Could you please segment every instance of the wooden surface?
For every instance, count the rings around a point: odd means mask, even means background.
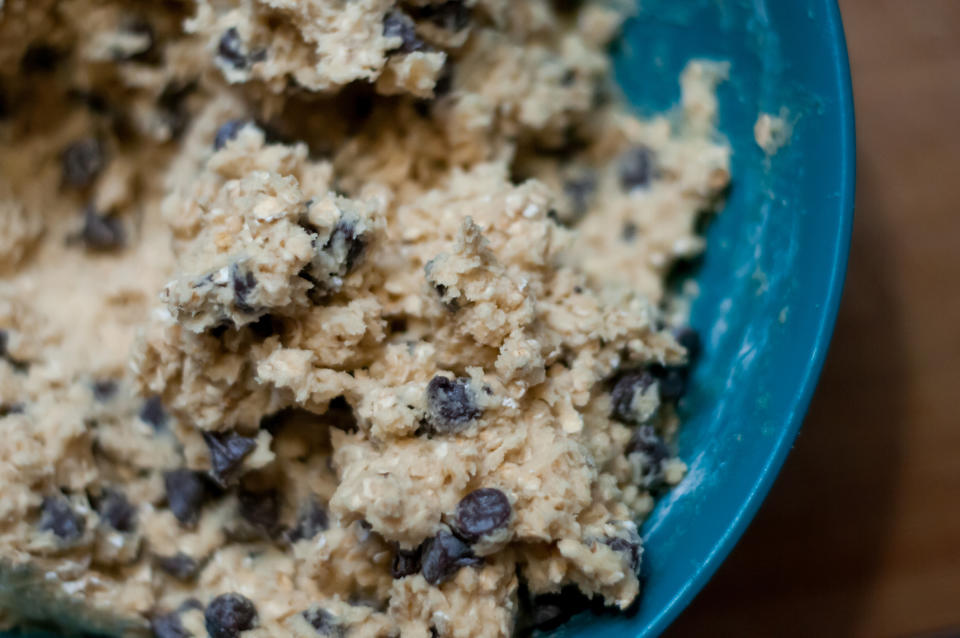
[[[712,582],[666,635],[672,638],[691,636],[914,636],[947,630],[945,635],[960,636],[960,0],[841,0],[852,63],[858,128],[858,176],[856,221],[846,291],[825,372],[800,438],[760,514]]]

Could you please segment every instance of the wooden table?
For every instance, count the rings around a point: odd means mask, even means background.
[[[945,631],[944,635],[960,636],[960,0],[841,0],[853,68],[858,128],[857,216],[845,296],[826,369],[800,438],[761,512],[727,562],[666,636],[913,636]]]

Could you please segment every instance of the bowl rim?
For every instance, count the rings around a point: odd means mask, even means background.
[[[856,142],[854,100],[846,37],[837,0],[821,0],[825,10],[824,27],[831,46],[827,53],[831,63],[838,116],[838,136],[841,171],[838,177],[837,233],[834,243],[825,254],[831,262],[827,296],[816,333],[815,345],[802,370],[802,380],[786,415],[773,449],[744,500],[729,522],[706,559],[700,563],[695,572],[637,635],[646,638],[660,635],[693,600],[715,573],[749,526],[775,481],[798,434],[809,407],[827,356],[841,302],[853,229],[856,164]]]

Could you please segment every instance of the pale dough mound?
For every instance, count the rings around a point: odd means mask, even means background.
[[[600,3],[485,0],[209,0],[155,3],[8,0],[0,3],[0,525],[0,625],[41,622],[103,634],[201,638],[506,636],[553,624],[592,604],[625,610],[637,600],[644,549],[638,528],[659,493],[682,478],[685,467],[673,452],[677,411],[698,342],[664,283],[674,265],[704,250],[697,219],[718,207],[729,181],[729,149],[716,133],[714,87],[728,72],[724,65],[693,61],[681,79],[683,102],[669,117],[638,120],[616,99],[605,49],[623,17]]]

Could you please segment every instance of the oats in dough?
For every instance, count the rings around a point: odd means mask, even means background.
[[[657,494],[680,480],[686,466],[674,455],[677,412],[699,344],[663,283],[674,264],[702,252],[698,217],[719,207],[729,180],[730,149],[717,134],[714,89],[728,71],[722,63],[692,62],[681,78],[682,102],[671,116],[639,120],[614,97],[606,48],[623,17],[603,3],[479,0],[207,0],[155,3],[90,0],[0,1],[0,575],[0,626],[49,622],[92,634],[198,638],[503,636],[558,625],[577,610],[599,604],[623,610],[635,603],[645,551],[638,528]]]

